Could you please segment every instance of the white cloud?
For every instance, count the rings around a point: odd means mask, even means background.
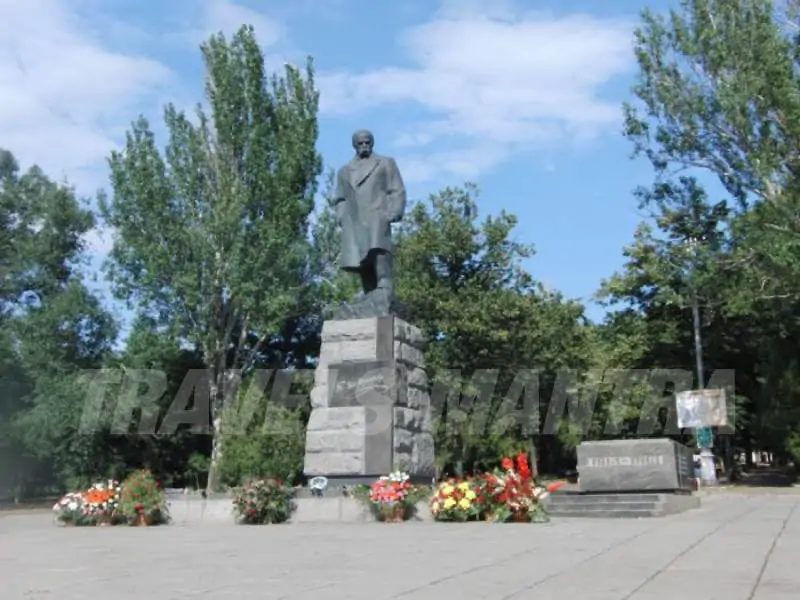
[[[430,133],[424,132],[418,132],[414,133],[406,132],[402,132],[394,139],[394,147],[421,147],[430,144],[434,139]]]
[[[438,174],[445,173],[455,176],[461,180],[472,180],[485,171],[506,159],[510,154],[509,149],[496,144],[488,143],[484,144],[474,144],[468,147],[445,150],[433,150],[426,153],[409,154],[399,159],[402,176],[406,182],[423,182],[433,180]]]
[[[106,158],[121,143],[130,120],[140,113],[157,115],[165,97],[183,96],[183,84],[168,67],[153,58],[126,51],[132,37],[141,42],[155,42],[154,31],[146,30],[106,12],[92,0],[29,0],[25,2],[0,2],[0,146],[13,151],[23,169],[36,163],[55,179],[66,178],[83,197],[108,184]],[[197,43],[212,33],[222,31],[229,35],[245,23],[253,24],[261,44],[273,44],[283,36],[283,30],[277,22],[247,8],[222,0],[207,0],[196,15],[189,18],[190,27],[174,34]],[[87,252],[104,256],[111,248],[113,232],[99,228],[86,235]],[[108,43],[123,38],[119,50]]]
[[[97,0],[28,0],[24,2],[0,2],[0,146],[11,150],[24,168],[35,162],[54,178],[66,177],[83,194],[90,194],[107,183],[106,157],[122,140],[129,122],[139,114],[157,117],[166,97],[184,104],[185,84],[167,66],[149,56],[128,50],[132,36],[144,47],[163,42],[155,31],[121,20],[118,14],[104,10]],[[230,35],[244,23],[253,24],[261,44],[275,44],[284,34],[281,24],[260,13],[226,0],[198,0],[198,11],[185,17],[189,24],[180,32],[172,32],[195,44],[218,30]]]
[[[0,143],[14,153],[23,166],[36,162],[54,177],[66,175],[84,193],[105,182],[102,162],[120,138],[120,123],[126,122],[172,78],[166,67],[151,58],[124,53],[104,47],[92,34],[93,26],[82,19],[76,9],[78,3],[64,0],[29,0],[25,2],[0,2]]]
[[[436,172],[454,174],[491,168],[515,152],[537,145],[588,139],[620,122],[619,102],[603,100],[600,89],[616,76],[624,73],[631,66],[631,26],[627,21],[603,20],[581,15],[555,17],[538,14],[520,15],[509,2],[498,2],[489,13],[477,11],[475,1],[461,5],[447,1],[434,20],[408,29],[397,40],[415,67],[387,67],[361,73],[339,72],[320,77],[322,110],[328,114],[350,114],[390,104],[411,103],[427,109],[430,117],[403,133],[399,141],[407,142],[433,135],[437,143],[428,145],[423,155],[404,157],[404,166],[415,161],[424,168],[415,167],[408,179],[433,177]],[[441,144],[453,148],[442,153]]]
[[[199,26],[192,28],[183,35],[187,41],[194,45],[198,45],[212,35],[221,32],[230,37],[244,24],[252,25],[259,43],[266,47],[274,45],[285,37],[286,33],[284,26],[278,21],[270,18],[262,13],[232,2],[228,0],[205,0],[201,5],[201,16]]]

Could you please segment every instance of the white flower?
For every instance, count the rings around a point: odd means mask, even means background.
[[[409,479],[409,475],[407,473],[400,471],[395,471],[389,474],[388,479],[393,482],[403,483]]]

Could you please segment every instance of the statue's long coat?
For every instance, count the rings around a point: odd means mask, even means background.
[[[394,159],[373,154],[367,159],[356,158],[338,171],[336,189],[333,201],[341,227],[341,244],[340,269],[358,270],[371,250],[381,250],[392,253],[394,249],[390,224],[402,220],[406,204],[406,190]]]

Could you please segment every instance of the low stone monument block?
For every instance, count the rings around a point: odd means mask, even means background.
[[[692,484],[693,470],[693,454],[691,449],[670,439],[640,439],[636,440],[616,440],[583,442],[577,448],[579,480],[579,484],[581,492],[602,492],[673,491],[690,492],[693,488]]]

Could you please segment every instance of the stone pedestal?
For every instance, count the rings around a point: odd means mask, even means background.
[[[311,395],[312,410],[307,429],[304,472],[307,477],[326,476],[331,483],[352,484],[366,482],[397,469],[407,472],[416,480],[429,482],[434,474],[434,451],[430,401],[423,358],[424,338],[419,330],[394,315],[369,318],[326,321],[323,326],[320,358]]]
[[[690,492],[693,488],[692,482],[693,472],[693,453],[691,449],[672,440],[665,439],[640,439],[582,442],[577,450],[580,491],[585,492],[641,492],[648,491],[671,492]]]

